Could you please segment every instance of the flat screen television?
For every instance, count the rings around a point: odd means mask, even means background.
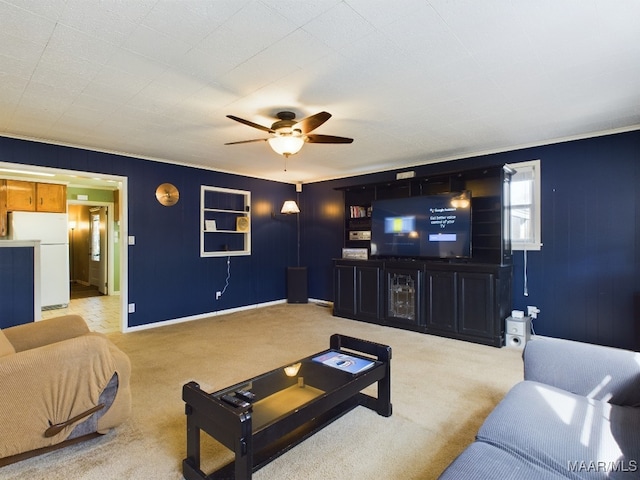
[[[377,257],[405,257],[446,259],[471,257],[471,192],[465,191],[437,195],[421,196],[383,200],[377,200],[372,203],[371,255]]]

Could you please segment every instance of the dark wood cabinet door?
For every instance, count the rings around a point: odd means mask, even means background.
[[[346,316],[352,318],[356,312],[356,301],[355,296],[356,288],[355,283],[356,278],[355,273],[355,267],[351,265],[336,265],[334,269],[334,314]]]
[[[426,316],[426,321],[428,329],[454,333],[458,331],[457,310],[458,301],[457,294],[457,275],[455,271],[449,271],[427,270],[425,278]]]
[[[495,276],[491,273],[458,272],[459,306],[459,333],[467,335],[490,338],[494,336],[494,301],[495,297],[494,290],[494,284]]]
[[[357,302],[356,309],[356,315],[358,319],[377,322],[381,317],[381,303],[382,279],[381,268],[378,266],[363,266],[361,267],[356,267],[356,298]]]

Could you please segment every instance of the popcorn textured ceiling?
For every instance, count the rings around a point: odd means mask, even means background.
[[[322,0],[318,1],[224,0],[40,0],[0,0],[0,135],[64,144],[287,182],[307,182],[447,160],[468,156],[640,128],[640,1],[620,0],[506,2],[502,0]],[[226,118],[229,113],[269,127],[280,110],[293,110],[299,119],[326,110],[334,116],[313,133],[355,138],[353,145],[308,144],[286,161],[261,142],[227,146],[223,144],[270,135]]]

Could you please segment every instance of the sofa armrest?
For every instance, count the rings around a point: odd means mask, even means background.
[[[78,315],[65,315],[49,319],[25,324],[3,329],[3,332],[16,351],[20,352],[84,335],[90,331],[86,323],[82,317]]]
[[[609,402],[613,404],[631,406],[640,406],[640,354],[632,351],[561,339],[536,336],[526,344],[523,355],[524,361],[524,379],[544,383],[580,395]]]

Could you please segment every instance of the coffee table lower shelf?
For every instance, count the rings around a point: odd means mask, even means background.
[[[382,416],[390,416],[392,412],[390,397],[390,371],[391,347],[337,334],[330,337],[331,350],[349,349],[345,353],[362,353],[374,357],[375,365],[362,373],[352,374],[311,361],[317,354],[298,361],[300,372],[293,378],[283,374],[284,367],[211,394],[204,392],[195,381],[183,386],[183,397],[187,419],[187,457],[183,461],[183,474],[186,480],[250,479],[253,473],[287,451],[356,407],[361,406],[372,409]],[[200,430],[205,432],[235,453],[235,460],[209,474],[204,473],[200,468]],[[250,408],[235,408],[220,400],[221,395],[238,390],[250,389],[256,393],[256,400]],[[378,387],[377,398],[366,394],[361,391],[376,382]],[[296,388],[309,389],[302,395],[295,392]]]

